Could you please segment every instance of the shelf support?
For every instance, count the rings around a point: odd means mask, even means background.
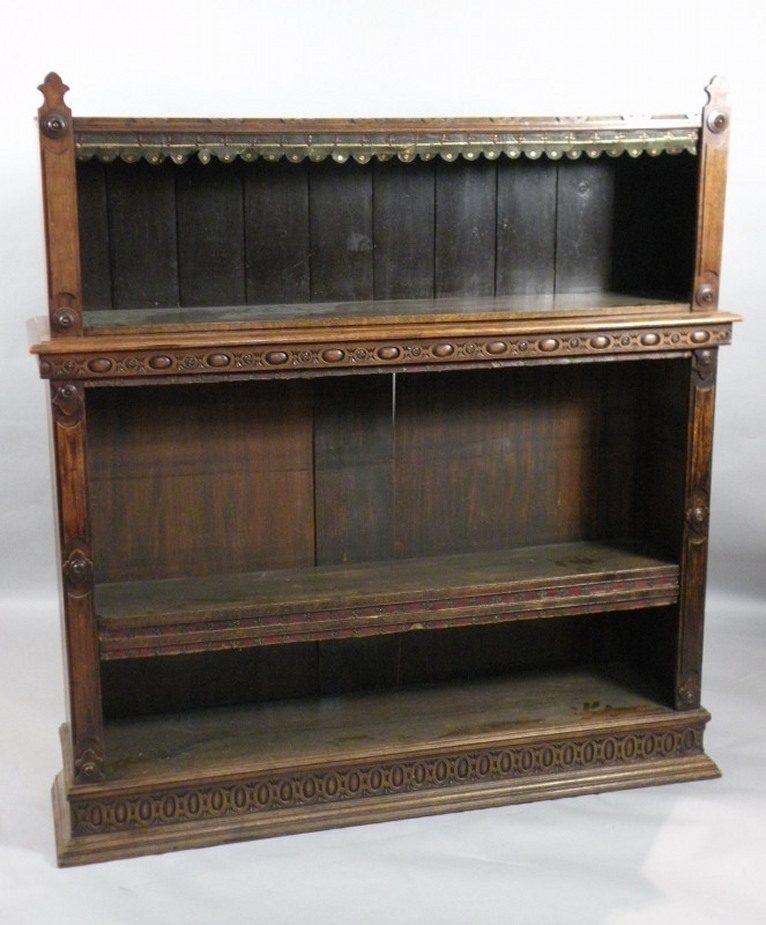
[[[699,708],[701,691],[701,676],[710,504],[710,497],[717,348],[697,350],[692,353],[684,532],[681,572],[681,587],[679,633],[676,680],[676,705],[678,709]]]
[[[88,506],[84,388],[81,383],[65,382],[51,385],[52,438],[58,488],[59,553],[61,566],[61,586],[68,698],[68,733],[71,743],[72,766],[70,770],[74,783],[89,783],[103,779],[102,765],[104,756],[99,655],[94,603],[93,572]]]

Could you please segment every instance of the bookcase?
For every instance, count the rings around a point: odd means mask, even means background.
[[[723,80],[713,79],[697,116],[337,120],[72,117],[61,78],[49,74],[39,115],[50,302],[48,316],[35,324],[32,350],[50,390],[67,694],[62,770],[53,787],[59,863],[67,865],[322,828],[717,776],[702,744],[708,713],[699,705],[717,353],[738,317],[718,309],[729,113]]]

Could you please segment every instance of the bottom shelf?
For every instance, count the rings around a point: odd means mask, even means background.
[[[719,769],[703,753],[703,732],[709,716],[703,709],[679,713],[663,705],[649,684],[623,665],[529,674],[473,682],[307,701],[291,701],[118,722],[107,727],[106,781],[74,786],[66,769],[56,780],[54,792],[59,863],[69,865],[332,827],[664,783],[716,777]]]

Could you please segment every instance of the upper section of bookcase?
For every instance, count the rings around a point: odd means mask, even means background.
[[[368,340],[374,326],[417,325],[421,331],[509,323],[521,334],[526,323],[554,325],[560,317],[571,330],[573,317],[634,325],[639,315],[688,323],[691,310],[713,314],[717,309],[729,117],[724,81],[716,77],[707,88],[708,102],[698,115],[623,117],[400,119],[222,119],[74,117],[65,101],[66,85],[51,73],[40,87],[44,97],[39,119],[48,257],[50,342],[85,334],[103,338],[173,336],[220,339],[222,332],[278,332],[285,343],[306,336],[306,329],[343,329],[347,342],[360,330]]]

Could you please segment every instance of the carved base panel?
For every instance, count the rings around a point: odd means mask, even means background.
[[[501,737],[471,736],[443,747],[424,742],[349,762],[326,762],[267,768],[254,761],[250,773],[240,765],[236,773],[151,775],[87,785],[72,785],[67,770],[58,775],[53,787],[58,861],[64,866],[352,825],[614,790],[719,777],[718,767],[703,752],[703,732],[710,715],[703,709],[680,713],[658,709],[615,720],[615,716],[544,730],[522,730]]]

